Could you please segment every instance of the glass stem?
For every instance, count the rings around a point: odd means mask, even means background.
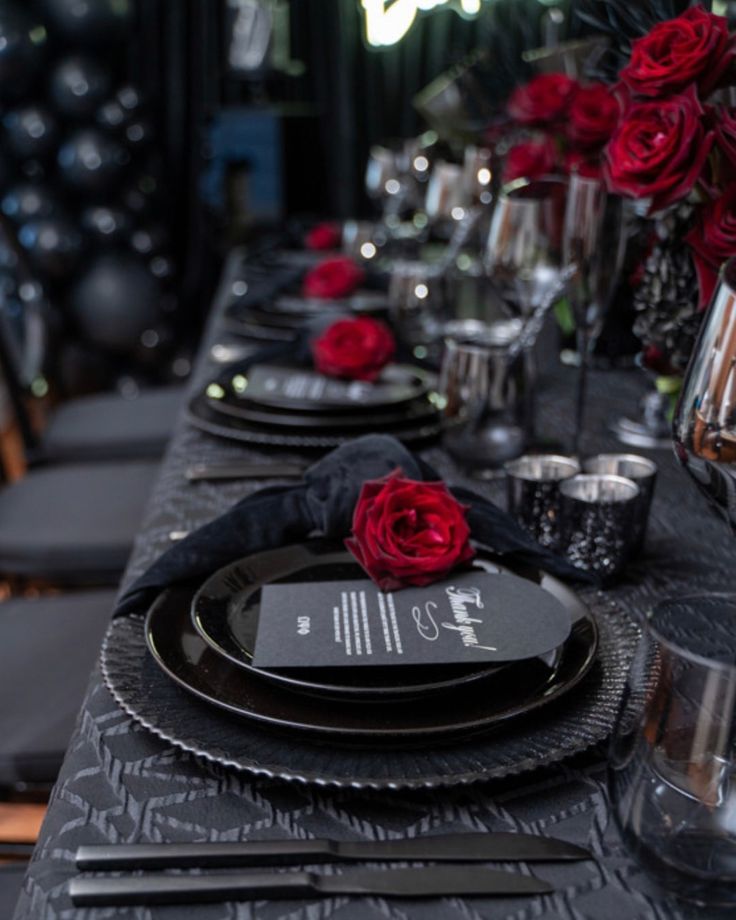
[[[590,340],[589,331],[584,324],[578,324],[576,334],[579,357],[580,362],[579,366],[576,401],[574,439],[572,452],[575,457],[580,455],[587,391],[588,373],[590,362]]]

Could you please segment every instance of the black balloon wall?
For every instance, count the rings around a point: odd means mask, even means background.
[[[142,88],[130,79],[126,49],[136,21],[135,0],[0,0],[0,215],[6,221],[54,313],[51,325],[62,332],[56,350],[58,371],[69,391],[82,392],[123,375],[147,374],[174,350],[171,317],[176,305],[173,281],[176,273],[161,192],[166,175],[156,148],[156,113]],[[12,265],[0,272],[0,290],[12,280]]]

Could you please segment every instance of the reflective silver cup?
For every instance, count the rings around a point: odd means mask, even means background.
[[[520,335],[521,321],[516,319],[488,323],[478,320],[458,320],[446,324],[443,356],[439,387],[445,422],[444,446],[455,459],[479,473],[484,468],[490,471],[522,453],[525,447],[524,390],[525,377],[522,358],[509,359],[509,347]]]
[[[632,539],[632,553],[637,554],[643,550],[657,475],[657,465],[650,459],[635,454],[612,453],[608,454],[599,454],[583,460],[583,473],[620,476],[631,480],[639,487],[640,493],[636,505]]]
[[[561,489],[565,482],[580,473],[580,466],[576,459],[560,455],[532,454],[520,457],[506,464],[508,510],[524,528],[544,547],[555,549],[560,545]]]
[[[598,574],[605,582],[621,573],[631,555],[634,524],[640,489],[632,480],[614,475],[582,474],[567,480],[560,485],[560,545],[570,561],[578,567]]]

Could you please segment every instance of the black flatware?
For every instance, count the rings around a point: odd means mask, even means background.
[[[558,839],[524,833],[490,832],[437,835],[379,841],[338,841],[325,839],[297,840],[270,840],[231,842],[96,845],[79,847],[76,854],[76,866],[83,870],[105,871],[112,870],[187,868],[226,868],[251,866],[335,863],[358,861],[391,861],[420,860],[450,862],[504,861],[572,861],[592,859],[591,854],[586,849]]]
[[[186,479],[191,482],[204,481],[218,481],[242,479],[301,478],[306,467],[301,465],[288,463],[265,463],[259,464],[247,462],[240,463],[232,462],[230,463],[198,463],[190,465],[185,472]]]
[[[70,881],[70,896],[76,906],[108,906],[203,903],[231,900],[272,899],[308,899],[352,895],[406,898],[530,896],[550,893],[554,890],[549,883],[531,876],[482,868],[471,865],[382,870],[358,869],[330,875],[307,872],[282,872],[205,875],[145,875],[118,877],[79,877]]]

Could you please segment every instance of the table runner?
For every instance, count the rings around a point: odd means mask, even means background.
[[[156,920],[183,916],[182,908],[73,909],[67,893],[75,849],[80,844],[330,836],[345,839],[375,839],[432,832],[503,830],[546,833],[590,847],[598,861],[563,865],[540,865],[534,872],[556,885],[556,893],[543,899],[400,901],[343,898],[324,901],[193,905],[185,910],[191,920],[293,920],[394,918],[398,920],[532,920],[659,920],[717,916],[680,907],[650,884],[624,850],[611,823],[605,796],[605,749],[596,750],[560,765],[508,780],[451,791],[412,794],[333,792],[260,780],[204,764],[151,736],[118,709],[95,670],[57,783],[14,918],[100,919],[114,917]],[[692,592],[731,588],[734,546],[726,528],[710,513],[667,450],[648,454],[660,464],[660,477],[652,515],[647,551],[608,594],[621,608],[638,614],[656,599],[685,590]],[[169,544],[169,532],[196,528],[262,485],[256,482],[186,484],[183,471],[192,462],[237,459],[268,460],[269,452],[215,440],[179,421],[122,584],[127,587]],[[605,421],[635,409],[643,384],[635,372],[606,372],[593,375],[586,452],[621,449],[605,429]],[[574,380],[571,373],[560,372],[541,392],[540,420],[552,436],[569,431]],[[210,345],[224,340],[217,327],[242,257],[234,252],[226,266],[192,382],[194,389],[211,375]],[[424,452],[425,458],[447,479],[462,481],[452,462],[437,446]],[[503,504],[503,483],[472,486]]]

